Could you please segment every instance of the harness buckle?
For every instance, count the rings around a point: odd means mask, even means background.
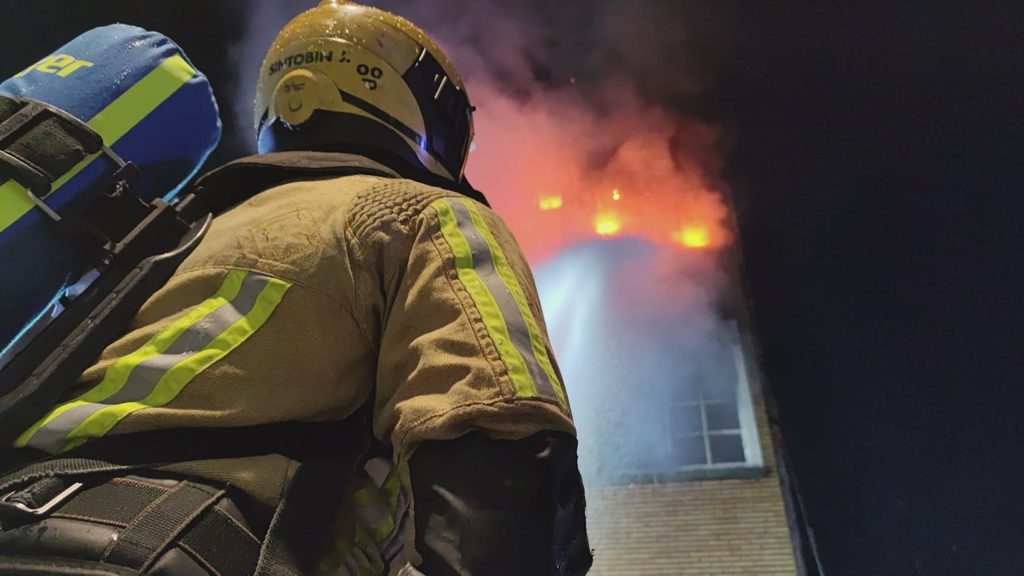
[[[37,517],[41,517],[47,515],[52,510],[64,502],[82,488],[85,484],[77,482],[72,484],[45,503],[39,506],[32,507],[21,502],[10,501],[11,497],[20,492],[20,490],[15,490],[8,493],[0,498],[0,507],[7,507],[15,509],[20,513]]]
[[[30,98],[23,97],[13,99],[23,107],[0,123],[0,168],[12,178],[24,186],[29,199],[50,218],[56,222],[62,221],[60,215],[44,201],[53,191],[53,185],[60,175],[48,172],[29,159],[10,153],[8,149],[12,143],[29,134],[41,123],[50,118],[56,118],[61,121],[60,127],[81,146],[86,158],[94,154],[103,155],[115,168],[113,177],[118,194],[126,191],[138,178],[138,169],[130,162],[124,160],[108,146],[104,144],[102,136],[86,123],[73,115],[51,104]]]

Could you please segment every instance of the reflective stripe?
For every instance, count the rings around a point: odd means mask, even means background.
[[[102,382],[78,398],[57,407],[19,438],[16,445],[34,447],[53,454],[106,434],[124,417],[139,410],[167,405],[201,372],[225,356],[259,329],[281,301],[290,284],[270,277],[238,270],[229,272],[218,292],[159,333],[137,351],[109,364]]]
[[[332,530],[334,541],[333,547],[323,558],[316,573],[321,574],[363,576],[389,573],[389,567],[405,561],[403,555],[405,534],[408,524],[408,502],[402,490],[399,475],[390,459],[374,457],[363,466],[364,473],[353,478],[349,502],[352,514],[342,513],[336,520]]]
[[[383,498],[391,509],[397,512],[399,508],[400,498],[402,494],[400,477],[396,468],[392,468],[381,488]]]
[[[401,483],[397,470],[388,458],[375,458],[370,460],[363,466],[371,483],[356,492],[354,496],[356,511],[359,517],[367,527],[374,541],[383,548],[388,548],[399,526],[399,521],[405,513],[406,502],[402,498]]]
[[[196,72],[181,55],[176,54],[163,62],[88,121],[88,125],[101,135],[105,144],[110,147],[195,76]],[[24,187],[13,179],[0,185],[0,233],[36,206],[29,198]],[[53,191],[57,190],[97,158],[98,154],[87,157],[53,183]]]
[[[533,354],[534,362],[539,364],[544,373],[538,375],[531,373],[534,377],[539,389],[553,392],[564,409],[568,410],[568,403],[564,388],[555,371],[549,356],[547,345],[521,286],[511,266],[480,213],[475,203],[468,199],[459,199],[471,216],[474,225],[486,241],[493,257],[494,265],[501,279],[512,295],[528,330],[529,345]]]
[[[555,400],[567,408],[564,393],[549,360],[544,342],[515,275],[483,219],[469,199],[442,199],[431,204],[438,215],[442,233],[453,252],[458,277],[472,297],[497,348],[518,397],[527,398],[540,396]]]
[[[335,541],[334,547],[324,556],[315,572],[316,576],[383,576],[388,573],[388,569],[378,549],[365,529],[357,524],[351,539],[339,538]]]

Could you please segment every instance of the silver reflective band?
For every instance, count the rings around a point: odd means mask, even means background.
[[[533,349],[529,329],[514,296],[497,271],[489,245],[481,233],[476,227],[466,206],[456,199],[448,199],[447,202],[454,213],[457,225],[467,241],[472,251],[473,267],[495,300],[504,319],[513,344],[524,360],[528,371],[541,396],[557,400],[558,396],[550,379],[538,360]]]
[[[252,311],[263,291],[271,281],[270,277],[249,273],[243,279],[239,290],[232,300],[223,304],[187,328],[166,350],[143,361],[133,367],[122,388],[101,402],[86,403],[68,409],[43,425],[28,441],[28,446],[54,454],[62,451],[69,435],[96,413],[115,405],[145,401],[157,388],[162,378],[175,368],[205,349],[221,334]]]

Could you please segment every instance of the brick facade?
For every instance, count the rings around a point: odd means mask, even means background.
[[[752,396],[767,475],[754,479],[731,479],[595,488],[588,492],[588,521],[592,547],[596,548],[594,569],[589,573],[595,576],[662,575],[794,576],[797,572],[779,479],[775,472],[775,462],[762,394],[752,382]]]

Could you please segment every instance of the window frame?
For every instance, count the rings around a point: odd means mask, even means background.
[[[616,474],[610,485],[641,484],[661,484],[694,481],[734,479],[750,479],[764,477],[767,473],[765,465],[752,388],[759,383],[749,341],[734,318],[724,322],[727,328],[737,375],[736,392],[736,403],[740,437],[743,445],[744,462],[714,463],[695,464],[657,471],[640,471],[632,472],[624,470]],[[710,437],[716,435],[736,435],[737,429],[709,431],[707,423],[707,405],[716,401],[705,401],[701,393],[697,401],[675,402],[666,402],[666,411],[679,407],[699,405],[701,417],[701,435],[704,445],[706,462],[712,462],[710,443]],[[671,443],[677,439],[673,432],[668,439]]]

